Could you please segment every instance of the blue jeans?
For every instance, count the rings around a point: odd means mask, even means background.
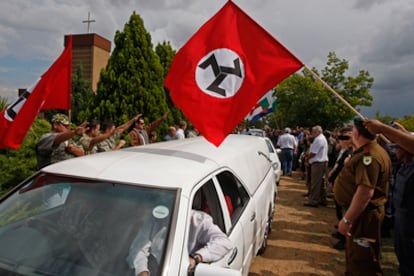
[[[286,175],[291,175],[292,171],[293,159],[293,149],[287,148],[282,148],[281,151],[281,159],[283,174]]]

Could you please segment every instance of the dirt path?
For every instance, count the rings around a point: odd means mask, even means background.
[[[294,173],[293,177],[282,177],[280,184],[278,187],[279,193],[276,202],[275,219],[274,217],[273,229],[269,239],[268,247],[265,253],[261,256],[256,257],[251,267],[249,276],[266,276],[287,275],[291,276],[308,275],[344,275],[345,265],[344,251],[339,251],[331,247],[336,243],[336,239],[331,237],[331,233],[335,231],[334,224],[336,223],[335,208],[332,199],[328,199],[328,206],[316,208],[306,207],[302,206],[305,199],[303,195],[306,191],[305,181],[300,180],[298,175]],[[397,275],[397,262],[393,253],[392,239],[384,239],[383,253],[384,257],[383,263],[384,275]]]

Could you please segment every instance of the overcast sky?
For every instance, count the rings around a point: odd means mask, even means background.
[[[356,76],[359,70],[367,70],[375,80],[371,93],[374,97],[373,107],[362,109],[361,114],[372,118],[378,110],[381,115],[400,117],[414,114],[414,1],[409,0],[242,0],[233,1],[308,66],[320,69],[326,65],[328,52],[335,52],[339,58],[348,60],[350,66],[349,75]],[[177,51],[197,30],[225,4],[225,0],[38,0],[6,0],[0,2],[0,96],[13,100],[18,88],[29,88],[44,73],[63,50],[63,38],[65,34],[87,33],[87,25],[81,22],[87,19],[88,11],[96,22],[90,24],[90,32],[98,34],[112,41],[117,30],[122,30],[134,10],[143,18],[146,30],[151,34],[154,45],[165,40],[170,42]]]

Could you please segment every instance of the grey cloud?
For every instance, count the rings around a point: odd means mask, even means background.
[[[368,43],[371,47],[364,49],[364,61],[371,63],[395,63],[407,61],[407,58],[414,58],[414,17],[412,17],[414,10],[405,12],[402,14],[398,14],[391,22],[387,22],[375,36]]]
[[[386,3],[387,0],[356,0],[354,4],[354,8],[359,9],[365,10],[369,10],[371,8],[376,5],[380,5],[381,4]]]

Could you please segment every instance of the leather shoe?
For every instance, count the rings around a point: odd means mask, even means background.
[[[307,193],[303,194],[303,197],[307,197],[311,194],[310,193]]]
[[[334,246],[333,244],[333,248],[339,250],[343,250],[345,249],[345,245],[343,241],[338,241]]]
[[[334,238],[341,240],[343,237],[343,235],[337,231],[334,232],[330,235]]]
[[[317,208],[318,206],[318,204],[310,203],[311,202],[307,202],[303,203],[304,206]]]

